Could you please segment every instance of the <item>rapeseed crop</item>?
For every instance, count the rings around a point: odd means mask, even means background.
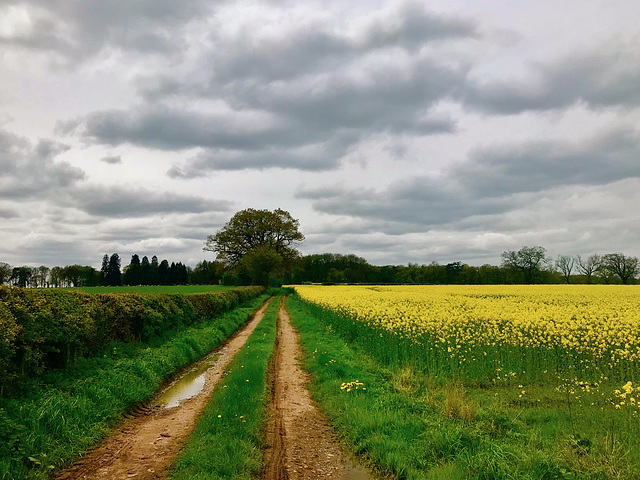
[[[368,389],[358,402],[370,402],[361,417],[365,423],[390,394],[411,398],[411,407],[400,412],[396,420],[386,419],[370,437],[376,438],[389,422],[400,421],[420,407],[428,431],[425,439],[462,430],[466,439],[474,439],[462,453],[445,448],[438,442],[436,459],[448,458],[452,473],[448,478],[611,478],[640,479],[640,287],[607,285],[473,286],[295,286],[299,298],[325,338],[337,338],[354,351],[363,364],[381,368],[376,382],[366,379]],[[334,353],[335,364],[320,363],[318,368],[330,368],[337,374],[345,370],[345,359]],[[506,451],[515,452],[511,458],[501,454]],[[406,438],[417,438],[414,432]],[[420,466],[430,470],[433,465]]]
[[[489,374],[494,382],[553,373],[571,375],[578,374],[592,378],[604,377],[627,381],[637,379],[640,356],[640,288],[632,286],[599,285],[579,286],[544,285],[534,286],[304,286],[295,287],[301,299],[339,314],[347,320],[361,322],[386,336],[397,337],[397,342],[410,347],[413,355],[421,356],[428,362],[456,373]]]

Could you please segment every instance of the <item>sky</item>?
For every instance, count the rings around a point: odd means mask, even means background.
[[[118,253],[126,265],[133,253],[192,265],[216,255],[202,250],[205,240],[241,209],[284,209],[297,219],[306,239],[300,250],[304,254],[329,252],[360,255],[375,265],[461,261],[472,265],[499,264],[501,252],[536,245],[545,246],[550,256],[619,252],[640,257],[640,22],[640,2],[625,0],[555,0],[549,3],[520,0],[349,1],[217,0],[1,0],[0,13],[0,261],[15,265],[100,265],[103,254]]]

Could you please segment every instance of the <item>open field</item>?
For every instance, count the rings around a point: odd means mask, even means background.
[[[378,467],[391,472],[414,472],[407,478],[640,478],[640,446],[638,336],[640,325],[640,289],[636,287],[537,287],[346,287],[296,286],[307,307],[295,316],[314,319],[317,328],[330,332],[329,338],[316,344],[308,361],[317,378],[329,375],[335,384],[323,387],[319,379],[318,392],[336,423],[349,425],[342,433],[356,449],[370,456]],[[360,380],[367,389],[351,414],[334,396],[341,372],[360,367],[348,381]],[[411,454],[422,441],[415,438],[430,438],[423,447],[434,455]],[[356,367],[343,365],[342,355],[352,350]],[[408,455],[391,458],[381,452],[401,450],[403,443]],[[345,344],[331,353],[328,344],[339,339]],[[392,412],[379,412],[387,401],[393,404]],[[396,421],[399,426],[390,433],[388,426]]]

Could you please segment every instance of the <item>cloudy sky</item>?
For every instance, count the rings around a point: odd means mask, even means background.
[[[378,265],[462,261],[474,265],[499,262],[501,251],[540,244],[552,255],[622,252],[640,257],[640,2],[625,0],[558,0],[542,2],[519,0],[435,1],[253,0],[1,0],[0,13],[0,260],[15,265],[100,265],[103,254],[118,252],[126,265],[133,252],[190,264],[215,257],[202,249],[204,240],[227,222],[236,211],[249,207],[288,210],[300,223],[306,238],[302,253],[355,253]]]

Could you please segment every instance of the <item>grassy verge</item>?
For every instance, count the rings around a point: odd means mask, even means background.
[[[57,468],[64,466],[101,440],[129,408],[150,398],[166,377],[210,351],[231,335],[267,297],[264,295],[232,311],[192,327],[157,338],[150,344],[113,343],[100,355],[89,359],[81,358],[76,368],[64,371],[53,371],[29,383],[19,397],[0,398],[0,479],[45,479]]]
[[[277,297],[266,310],[264,318],[254,331],[243,348],[229,366],[226,377],[216,389],[208,405],[199,420],[194,433],[180,455],[169,476],[170,480],[195,479],[253,479],[261,468],[262,449],[264,442],[261,432],[266,418],[266,407],[269,401],[266,380],[269,360],[274,350],[278,304]]]
[[[640,479],[640,462],[634,423],[621,418],[609,425],[600,410],[590,410],[591,398],[588,388],[570,396],[554,384],[500,384],[480,386],[472,380],[468,382],[425,374],[408,365],[383,363],[359,343],[357,337],[340,337],[328,316],[315,315],[295,297],[289,297],[288,306],[293,324],[299,329],[306,354],[305,366],[313,376],[312,395],[322,406],[331,422],[350,449],[363,456],[379,471],[409,479],[592,479]],[[575,390],[577,385],[566,387]]]

